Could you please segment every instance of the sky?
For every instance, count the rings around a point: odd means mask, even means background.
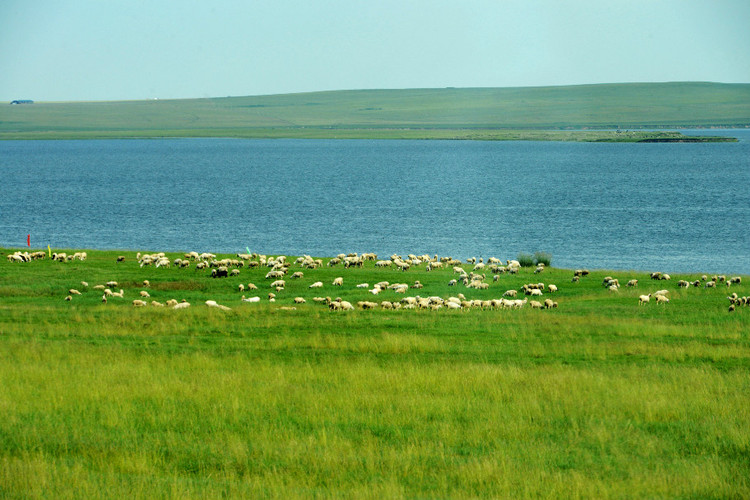
[[[0,100],[74,101],[186,98],[276,94],[345,89],[538,86],[630,82],[698,81],[750,84],[750,0],[453,0],[306,0],[0,0]]]

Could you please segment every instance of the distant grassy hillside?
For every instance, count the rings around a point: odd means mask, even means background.
[[[0,105],[0,138],[141,137],[223,136],[228,137],[348,137],[475,138],[465,131],[494,131],[484,138],[509,138],[496,131],[513,129],[656,128],[750,126],[750,84],[693,83],[610,84],[557,87],[332,91],[281,95],[199,99],[108,102],[42,103],[22,105]]]

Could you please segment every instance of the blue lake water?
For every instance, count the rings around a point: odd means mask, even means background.
[[[741,138],[740,143],[690,144],[633,144],[530,142],[349,140],[266,140],[198,139],[59,141],[0,141],[0,247],[23,247],[30,232],[32,247],[148,250],[234,252],[245,251],[326,256],[344,252],[408,253],[513,258],[520,252],[546,251],[553,255],[553,266],[698,272],[750,273],[750,130],[707,131]]]

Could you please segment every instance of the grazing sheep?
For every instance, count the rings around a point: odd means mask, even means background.
[[[627,282],[626,286],[631,287],[637,287],[638,285],[638,280],[636,279],[632,279]]]
[[[145,298],[149,298],[150,296],[149,292],[145,291],[140,291],[140,296]]]
[[[261,301],[260,297],[256,296],[248,298],[245,298],[244,294],[241,298],[241,299],[243,302],[254,303],[258,303]]]
[[[542,303],[541,303],[537,301],[533,300],[529,302],[529,306],[533,309],[542,309]]]
[[[247,290],[258,290],[258,288],[255,284],[251,283],[248,283],[247,288]]]
[[[227,268],[223,266],[211,270],[211,274],[212,278],[215,278],[228,277],[229,273]]]
[[[369,284],[367,283],[361,283],[356,285],[356,288],[369,288]]]
[[[66,296],[64,300],[67,301],[72,301],[72,295],[67,295],[69,296]]]
[[[90,285],[85,281],[81,281],[81,285],[86,288]]]
[[[507,290],[503,295],[503,297],[514,297],[514,299],[517,295],[517,290]]]
[[[110,288],[114,288],[118,286],[118,282],[114,281],[110,281],[106,282],[106,287]]]
[[[291,277],[292,279],[296,279],[303,278],[304,274],[303,272],[297,271],[299,272],[294,272]]]
[[[308,288],[321,288],[323,287],[323,283],[320,281],[310,284]]]
[[[639,306],[650,302],[651,294],[647,295],[640,295],[639,298]]]
[[[221,305],[212,300],[208,300],[204,303],[209,307],[216,308],[220,309],[224,311],[229,311],[232,309],[226,306],[222,305]]]
[[[172,307],[174,309],[185,309],[189,307],[190,307],[191,304],[190,303],[185,301],[186,302],[181,302],[177,304]]]
[[[164,307],[164,304],[157,301],[151,301],[151,306],[156,307]]]
[[[273,282],[270,285],[271,288],[281,288],[285,287],[285,280],[277,280]]]
[[[143,287],[149,287],[150,285],[150,281],[148,280],[143,280]]]
[[[557,286],[553,284],[549,284],[547,288],[550,293],[554,293],[555,292],[558,290]]]
[[[241,272],[237,269],[234,269],[230,272],[231,276],[238,276],[240,273]]]
[[[332,283],[333,286],[343,286],[343,277],[338,277],[334,279]]]
[[[665,304],[669,303],[669,299],[664,295],[654,295],[657,305],[662,303]]]
[[[293,300],[295,304],[305,304],[306,302],[306,300],[304,298],[300,297],[295,297]]]
[[[662,290],[658,290],[652,293],[651,295],[656,296],[661,295],[666,296],[669,292],[669,290],[663,289]]]
[[[238,290],[240,293],[244,292],[245,288],[244,284],[239,284],[238,286]]]
[[[120,289],[120,291],[118,292],[113,292],[112,291],[111,296],[115,297],[124,298],[124,290]]]
[[[716,284],[716,282],[712,280],[713,281],[707,281],[705,285],[705,288],[715,288]]]
[[[132,305],[135,307],[144,307],[148,304],[145,301],[137,299],[136,299],[132,301]]]
[[[81,292],[75,289],[70,289],[69,292],[69,294],[74,295],[81,295]]]

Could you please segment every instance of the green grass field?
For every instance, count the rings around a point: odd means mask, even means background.
[[[88,251],[87,261],[11,263],[5,258],[10,249],[0,251],[0,498],[256,498],[261,497],[388,498],[742,498],[750,496],[750,306],[728,312],[727,294],[750,295],[747,275],[740,285],[679,289],[678,279],[697,280],[701,275],[673,275],[669,281],[652,281],[644,271],[595,271],[573,284],[572,270],[523,268],[518,275],[503,274],[484,291],[449,285],[452,269],[426,271],[424,264],[403,272],[367,264],[362,268],[324,267],[312,270],[291,265],[285,290],[276,293],[264,277],[269,268],[241,269],[239,276],[213,279],[206,270],[139,267],[134,252]],[[375,296],[355,285],[385,281],[413,284],[417,279],[425,286],[405,294],[490,300],[527,283],[557,284],[559,291],[543,296],[559,302],[555,309],[383,310],[332,311],[311,299],[317,295],[351,300],[400,301],[404,296],[388,289]],[[186,300],[192,304],[187,310],[131,306],[141,290],[150,292],[148,301]],[[668,288],[670,304],[639,306],[637,296]],[[124,298],[110,297],[105,305],[94,286],[112,280],[124,291]],[[257,284],[260,304],[242,303],[238,284]],[[622,286],[616,293],[601,286],[605,274],[618,278]],[[205,306],[206,299],[231,307],[231,312]],[[637,289],[623,286],[630,278],[640,280]],[[65,301],[71,287],[83,293]],[[339,276],[345,279],[341,288],[330,284]],[[293,304],[293,297],[306,297],[307,304]],[[323,289],[307,288],[315,281],[323,281]],[[274,304],[265,299],[272,290],[277,296]],[[294,271],[304,271],[301,279],[289,278]]]
[[[687,83],[666,83],[587,85],[559,87],[373,90],[336,91],[280,95],[202,99],[113,102],[39,103],[28,105],[0,105],[0,139],[44,139],[158,137],[331,138],[377,138],[442,139],[630,141],[653,137],[642,133],[628,136],[604,131],[580,131],[587,128],[608,129],[719,127],[750,127],[750,84]],[[557,131],[553,129],[577,129],[573,131]]]

